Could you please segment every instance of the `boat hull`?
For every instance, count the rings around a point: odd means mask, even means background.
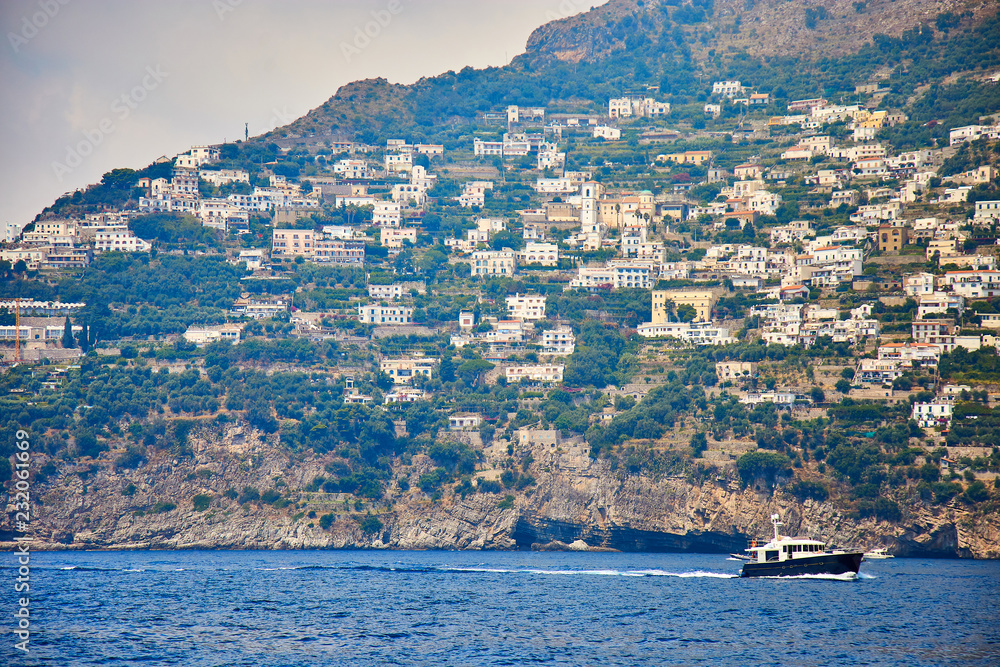
[[[741,572],[741,577],[773,577],[828,574],[833,575],[839,575],[858,572],[864,554],[860,553],[827,554],[793,559],[780,562],[769,562],[763,563],[749,562],[743,565]]]

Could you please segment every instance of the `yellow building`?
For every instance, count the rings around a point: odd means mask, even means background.
[[[908,242],[907,228],[903,227],[891,226],[886,225],[879,228],[877,237],[878,241],[878,249],[883,252],[890,251],[900,251]]]
[[[692,306],[696,312],[695,321],[711,321],[712,310],[717,299],[717,293],[712,290],[657,290],[652,292],[652,324],[661,324],[669,322],[672,318],[676,318],[676,308],[682,305]]]
[[[658,156],[658,159],[673,162],[677,164],[693,164],[699,166],[713,159],[711,151],[685,151],[687,152],[662,155]]]

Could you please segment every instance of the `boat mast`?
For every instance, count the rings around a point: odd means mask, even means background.
[[[783,525],[778,514],[772,514],[771,519],[774,529],[774,538],[776,542],[781,539],[780,538],[778,527]]]

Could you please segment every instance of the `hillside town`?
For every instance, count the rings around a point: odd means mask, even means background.
[[[937,370],[944,354],[996,350],[1000,319],[1000,271],[997,266],[1000,200],[982,196],[996,191],[1000,121],[988,116],[978,125],[950,128],[948,145],[900,152],[879,140],[880,131],[907,119],[901,112],[879,108],[880,86],[858,87],[859,104],[844,105],[817,98],[780,102],[738,81],[716,81],[703,117],[739,113],[739,131],[712,133],[673,123],[671,105],[643,95],[610,99],[600,112],[569,114],[512,105],[480,118],[475,133],[435,144],[394,137],[381,145],[322,141],[307,150],[288,138],[270,143],[271,160],[256,168],[242,161],[240,145],[198,146],[125,177],[126,205],[69,217],[44,214],[7,241],[0,253],[4,274],[48,282],[85,274],[98,259],[119,253],[150,258],[216,257],[241,272],[238,296],[174,327],[112,338],[117,346],[147,346],[155,357],[184,344],[199,348],[260,338],[329,341],[351,351],[336,368],[345,405],[400,407],[433,400],[460,431],[489,431],[506,420],[449,402],[443,382],[544,391],[579,385],[580,371],[569,366],[594,345],[579,338],[586,322],[596,322],[635,346],[630,368],[582,426],[556,422],[566,439],[611,422],[665,381],[655,374],[695,350],[715,349],[712,400],[789,411],[802,420],[857,401],[906,404],[932,452],[946,442],[956,402],[980,395],[975,387],[943,381]],[[1,302],[5,363],[71,362],[101,343],[81,315],[96,304],[9,300]],[[710,461],[731,462],[752,443],[745,433],[714,426]],[[788,373],[765,363],[766,349],[802,350],[816,362]],[[511,405],[509,425],[550,427]],[[176,227],[209,233],[192,242],[171,242]],[[988,449],[962,442],[968,454],[989,455]],[[945,467],[959,454],[927,458]],[[139,311],[119,303],[123,318]]]

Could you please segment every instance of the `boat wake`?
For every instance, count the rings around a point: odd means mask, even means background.
[[[485,564],[470,567],[419,565],[399,562],[385,565],[371,565],[354,563],[333,565],[299,565],[251,568],[256,572],[285,573],[320,571],[340,572],[349,571],[363,571],[406,574],[495,574],[510,575],[616,577],[655,577],[737,579],[739,574],[701,570],[676,571],[660,569],[567,569],[512,567],[491,567]],[[96,572],[143,573],[168,574],[188,571],[188,568],[166,567],[115,567],[63,566],[54,569],[84,573]],[[227,571],[228,568],[210,568],[195,568],[196,570]]]
[[[868,576],[861,576],[852,572],[841,574],[804,574],[789,576],[762,576],[757,578],[775,579],[784,580],[820,580],[843,581],[855,581],[860,579],[875,578]]]

